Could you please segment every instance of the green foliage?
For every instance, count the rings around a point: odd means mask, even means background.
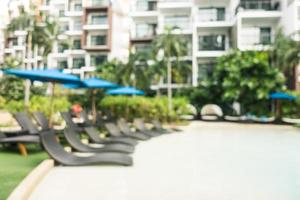
[[[30,100],[30,104],[29,111],[32,112],[36,111],[40,111],[44,113],[49,117],[50,115],[50,105],[51,99],[50,97],[40,96],[32,96]],[[53,109],[55,114],[56,113],[62,111],[66,111],[71,106],[66,96],[61,96],[60,97],[54,98],[53,105]]]
[[[161,98],[139,97],[117,96],[106,96],[100,103],[101,110],[119,118],[122,117],[126,118],[128,120],[132,120],[135,118],[141,117],[148,121],[152,119],[158,119],[162,121],[175,121],[179,120],[180,115],[188,114],[188,110],[187,106],[188,102],[185,98],[174,98],[173,103],[174,110],[172,114],[168,114],[167,103],[167,98],[163,97]]]
[[[282,116],[284,117],[299,118],[300,118],[300,92],[298,91],[288,91],[287,93],[296,97],[296,99],[292,101],[284,100],[281,101]]]
[[[18,101],[24,99],[24,89],[23,80],[19,78],[11,76],[4,76],[0,81],[0,96],[4,97],[8,102],[14,100]]]

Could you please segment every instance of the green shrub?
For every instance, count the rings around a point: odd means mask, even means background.
[[[281,102],[282,116],[287,117],[296,118],[300,118],[300,92],[296,91],[288,91],[288,93],[294,96],[296,96],[296,100],[291,101],[285,100],[281,100]]]
[[[168,102],[166,97],[159,98],[143,97],[138,97],[116,96],[107,96],[101,101],[99,105],[102,111],[109,113],[113,116],[118,117],[118,118],[123,117],[130,121],[136,118],[141,117],[148,121],[154,119],[158,119],[162,121],[175,121],[179,120],[179,115],[189,114],[187,107],[188,103],[187,99],[183,98],[173,98],[173,112],[168,113]]]

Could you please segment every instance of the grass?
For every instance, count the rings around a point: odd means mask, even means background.
[[[33,169],[42,161],[47,158],[46,153],[42,152],[39,147],[33,146],[29,146],[28,157],[21,156],[16,148],[13,148],[9,150],[0,147],[0,200],[5,200],[8,196],[14,189],[26,176]]]

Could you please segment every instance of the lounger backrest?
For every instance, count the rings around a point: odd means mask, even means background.
[[[91,139],[95,142],[101,142],[101,137],[100,139],[99,133],[94,127],[90,126],[91,127],[84,127],[85,132],[86,132]]]
[[[7,137],[4,135],[6,134],[4,134],[0,132],[0,139],[3,138]]]
[[[119,119],[121,120],[117,120],[119,121],[117,122],[119,127],[121,131],[127,133],[131,133],[131,130],[126,121],[122,119]]]
[[[96,116],[96,125],[99,127],[103,127],[104,123],[102,116],[99,112],[98,112]]]
[[[147,130],[147,129],[143,120],[144,119],[139,118],[135,118],[137,119],[134,119],[134,125],[140,130]]]
[[[34,125],[30,118],[28,114],[24,112],[18,112],[20,113],[16,113],[13,115],[14,117],[18,123],[22,128],[22,129],[27,130],[28,130],[29,134],[38,134],[40,132],[35,124]]]
[[[83,146],[80,140],[80,137],[78,133],[69,128],[66,128],[64,131],[64,133],[65,137],[69,144],[72,144],[70,145],[74,147],[79,146]]]
[[[105,127],[109,133],[110,134],[113,136],[120,136],[122,135],[120,130],[116,124],[112,123],[105,123],[105,125],[104,123]]]
[[[41,126],[42,130],[48,130],[50,129],[48,120],[47,119],[44,113],[40,112],[34,112],[33,115],[38,124]]]
[[[162,129],[163,128],[161,124],[158,120],[153,120],[152,122],[155,128],[158,129]]]
[[[61,112],[61,115],[62,117],[65,121],[68,127],[72,129],[73,130],[80,130],[79,126],[75,123],[73,122],[72,117],[70,112]]]
[[[51,158],[52,158],[60,163],[65,163],[66,160],[73,159],[75,158],[75,156],[66,152],[61,144],[59,144],[55,135],[54,131],[50,130],[51,131],[43,131],[40,133],[42,144],[44,148]]]

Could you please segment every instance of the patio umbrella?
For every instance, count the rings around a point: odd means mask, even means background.
[[[276,93],[271,93],[269,96],[269,98],[275,100],[275,116],[277,121],[280,121],[281,113],[281,108],[280,101],[283,100],[295,100],[296,98],[295,96],[282,92],[274,92]]]
[[[136,89],[137,88],[129,87],[121,87],[119,88],[110,90],[106,92],[106,94],[113,95],[143,95],[145,94],[144,91]]]
[[[90,78],[82,81],[82,84],[65,84],[64,87],[71,89],[90,89],[91,91],[91,100],[92,106],[91,104],[92,109],[93,119],[97,118],[96,117],[96,103],[95,99],[96,89],[102,89],[113,88],[117,87],[117,84],[111,82],[98,78]]]
[[[55,89],[55,85],[56,83],[65,84],[78,84],[78,85],[82,84],[79,78],[73,75],[67,74],[65,74],[60,71],[55,69],[36,70],[32,70],[12,69],[2,71],[6,74],[10,75],[14,75],[18,77],[32,81],[49,82],[53,84],[51,97],[50,104],[50,120],[49,124],[51,125],[52,124],[53,104],[54,93]]]

